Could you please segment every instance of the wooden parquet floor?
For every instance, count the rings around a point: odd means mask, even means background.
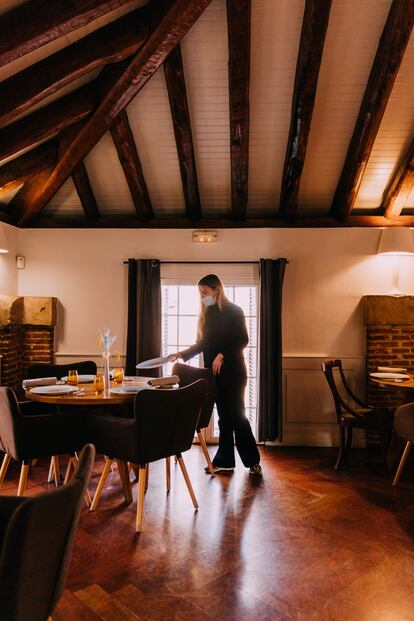
[[[212,479],[204,474],[204,464],[200,449],[194,448],[184,456],[200,506],[198,513],[194,512],[178,467],[172,467],[172,487],[170,495],[165,494],[164,466],[162,462],[153,465],[145,501],[143,531],[140,537],[134,534],[136,504],[127,505],[122,500],[117,470],[113,472],[95,513],[83,511],[65,592],[52,617],[56,621],[409,621],[414,621],[414,465],[409,463],[398,488],[391,488],[391,479],[383,476],[375,455],[359,449],[353,452],[351,469],[335,474],[333,467],[336,452],[329,449],[287,448],[262,450],[263,479],[250,477],[239,463],[234,474],[218,476]],[[40,461],[32,472],[28,493],[32,494],[48,487],[44,484],[48,463]],[[14,493],[18,474],[16,467],[9,474],[2,493]],[[102,462],[97,462],[90,489],[95,489]]]

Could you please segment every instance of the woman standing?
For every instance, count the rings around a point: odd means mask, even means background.
[[[199,317],[197,342],[187,349],[169,356],[171,361],[181,358],[185,361],[202,352],[205,367],[210,368],[215,376],[217,385],[216,402],[219,420],[219,446],[212,463],[216,472],[233,471],[235,466],[234,443],[235,439],[237,449],[244,465],[249,468],[250,474],[261,475],[260,457],[250,425],[245,415],[244,396],[247,380],[247,374],[242,350],[248,345],[248,337],[243,310],[228,300],[225,295],[222,283],[216,275],[211,274],[202,278],[198,284],[201,300],[201,309]]]

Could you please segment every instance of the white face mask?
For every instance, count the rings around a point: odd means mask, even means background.
[[[211,295],[209,295],[202,298],[202,303],[206,306],[211,306],[215,304],[215,297]]]

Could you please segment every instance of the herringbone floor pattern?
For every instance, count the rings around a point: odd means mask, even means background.
[[[414,467],[409,463],[397,489],[383,475],[376,456],[362,450],[354,451],[350,470],[338,474],[333,471],[335,452],[329,449],[282,448],[262,450],[263,479],[252,478],[239,463],[234,474],[212,478],[203,473],[204,464],[199,447],[194,447],[185,457],[200,507],[199,513],[194,512],[178,467],[173,467],[171,494],[165,495],[164,463],[155,464],[151,469],[150,484],[145,500],[143,532],[139,537],[134,534],[136,504],[126,505],[122,499],[117,472],[113,473],[96,512],[83,511],[65,593],[55,610],[54,621],[309,621],[414,621]],[[48,486],[44,484],[48,463],[40,461],[34,469],[28,493],[33,494]],[[17,476],[16,467],[8,476],[2,493],[14,493]],[[95,468],[91,490],[97,483],[101,461]]]

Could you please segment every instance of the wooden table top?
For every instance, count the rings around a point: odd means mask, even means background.
[[[370,380],[375,383],[386,386],[391,386],[397,388],[401,388],[414,390],[414,379],[413,374],[406,374],[409,375],[409,379],[405,380],[398,381],[390,379],[384,379],[376,378],[369,376]]]
[[[92,383],[82,383],[77,386],[78,391],[74,394],[54,395],[50,396],[42,394],[32,393],[30,389],[25,390],[25,394],[28,399],[39,402],[62,405],[113,405],[125,403],[133,400],[136,393],[115,394],[95,393]],[[119,388],[131,386],[146,386],[150,389],[151,387],[147,385],[149,377],[136,377],[131,381],[125,381],[121,384],[116,384],[111,381],[111,388]]]

